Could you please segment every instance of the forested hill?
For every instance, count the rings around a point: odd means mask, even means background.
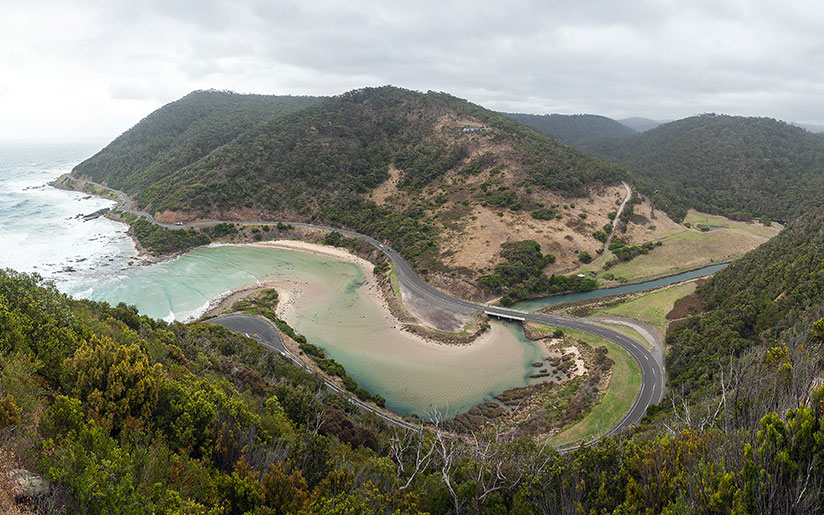
[[[655,203],[677,219],[681,219],[690,207],[735,218],[763,218],[786,221],[824,203],[824,138],[792,125],[769,118],[752,118],[706,114],[661,125],[616,145],[590,146],[589,150],[602,157],[614,160],[644,179],[653,197]]]
[[[554,137],[567,144],[586,150],[592,145],[606,139],[620,139],[635,135],[636,131],[625,125],[609,118],[603,116],[587,114],[569,115],[554,114],[546,115],[523,114],[517,113],[503,113],[507,116],[533,128],[538,131]]]
[[[818,208],[792,222],[778,235],[715,275],[709,282],[697,291],[705,311],[679,327],[666,339],[672,350],[668,358],[667,368],[672,385],[678,390],[684,388],[690,390],[718,385],[720,368],[731,356],[736,356],[758,343],[780,341],[787,330],[797,325],[807,325],[824,314],[824,208]]]
[[[271,117],[301,109],[322,100],[318,97],[252,95],[213,90],[193,92],[178,100],[166,105],[149,115],[94,156],[76,167],[77,173],[106,182],[112,187],[128,191],[134,191],[143,185],[155,182],[179,169],[196,161],[262,121]]]
[[[538,186],[575,195],[585,194],[585,187],[600,183],[617,183],[622,177],[620,170],[549,138],[539,136],[507,118],[447,94],[414,92],[391,87],[359,89],[318,103],[309,108],[297,109],[317,99],[293,99],[289,97],[262,97],[198,91],[155,112],[95,156],[77,166],[74,173],[124,188],[152,210],[229,208],[250,200],[256,207],[279,210],[269,197],[281,197],[286,187],[305,203],[316,203],[319,190],[365,192],[387,179],[390,163],[403,171],[402,184],[414,189],[425,186],[452,170],[464,168],[484,142],[496,143],[484,159],[463,173],[474,173],[497,165],[518,173]],[[165,154],[183,146],[204,148],[188,140],[208,140],[210,149],[233,140],[202,160],[181,159],[167,160]],[[259,112],[253,103],[277,100],[277,113],[287,110],[299,111],[284,117]],[[150,172],[158,159],[177,167],[171,177],[157,177]],[[247,110],[266,123],[256,124],[222,120],[229,113],[244,121]],[[468,127],[490,131],[464,132]],[[204,110],[213,116],[197,115]]]
[[[594,189],[617,184],[627,176],[618,166],[606,163],[499,114],[444,93],[422,93],[391,87],[358,89],[285,115],[271,116],[248,129],[235,131],[234,139],[194,161],[161,159],[165,174],[154,173],[154,162],[166,151],[161,148],[151,156],[149,168],[133,164],[132,153],[152,152],[143,145],[129,145],[140,134],[154,135],[153,124],[141,123],[92,159],[79,165],[72,173],[126,189],[138,205],[168,220],[214,217],[232,219],[256,217],[314,221],[351,228],[389,241],[409,258],[428,267],[437,266],[439,232],[449,227],[460,231],[469,221],[493,210],[505,212],[498,223],[508,222],[508,213],[526,213],[565,203],[564,198],[588,197]],[[171,122],[178,118],[174,104],[151,116]],[[607,222],[605,211],[586,223],[600,222],[599,227],[581,227],[580,232],[587,235]],[[189,129],[193,138],[213,128],[207,119]],[[482,266],[486,266],[499,249],[493,248]],[[578,211],[568,215],[578,221]]]

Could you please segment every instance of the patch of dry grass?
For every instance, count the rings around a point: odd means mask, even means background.
[[[780,232],[781,227],[776,224],[769,226],[754,222],[738,222],[720,216],[704,214],[691,210],[684,222],[692,224],[692,228],[682,227],[658,238],[664,245],[652,249],[648,254],[638,256],[630,261],[620,263],[604,271],[602,263],[595,267],[582,267],[578,272],[585,273],[595,269],[601,275],[608,272],[615,276],[616,281],[601,280],[601,287],[619,284],[619,278],[627,282],[640,282],[734,260],[754,249]],[[701,231],[694,227],[699,224],[706,225],[719,228],[708,232]]]

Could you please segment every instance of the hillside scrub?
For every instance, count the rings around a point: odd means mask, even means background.
[[[542,254],[540,245],[531,239],[517,242],[510,242],[502,244],[500,254],[504,261],[495,266],[494,273],[482,276],[478,280],[479,285],[488,293],[505,293],[500,301],[502,305],[507,306],[520,300],[569,291],[588,291],[594,289],[597,284],[593,279],[581,279],[576,276],[569,277],[561,275],[546,276],[543,271],[544,267],[556,260],[552,254]]]
[[[329,513],[344,508],[355,513],[521,513],[582,511],[599,513],[660,512],[778,513],[815,511],[824,488],[822,403],[824,390],[808,388],[821,371],[824,320],[797,326],[794,337],[751,350],[728,369],[724,405],[711,398],[669,418],[653,406],[643,424],[632,433],[563,455],[529,438],[506,439],[489,432],[463,440],[428,431],[420,433],[388,427],[322,388],[322,382],[248,339],[211,324],[169,324],[139,315],[133,307],[70,299],[36,277],[3,270],[0,274],[0,375],[3,413],[17,411],[19,416],[5,416],[0,443],[4,455],[25,456],[25,465],[56,485],[38,502],[66,512],[297,513]],[[150,377],[151,385],[142,396],[99,381],[104,377],[122,378],[124,384]],[[111,356],[124,352],[132,363],[146,363],[128,374],[110,373],[118,366]],[[73,384],[74,369],[102,372],[85,375]],[[13,461],[3,460],[1,467],[20,467]]]
[[[824,188],[824,177],[820,172],[824,166],[824,139],[799,127],[769,118],[752,118],[711,114],[704,114],[664,124],[643,133],[614,142],[588,147],[594,154],[618,162],[639,179],[635,186],[644,193],[650,195],[656,207],[665,211],[676,221],[682,220],[690,207],[708,213],[719,214],[735,220],[759,219],[786,221],[824,204],[820,193]]]
[[[102,150],[76,167],[73,173],[90,178],[99,183],[105,181],[112,188],[132,193],[202,158],[264,120],[299,110],[320,101],[320,97],[275,96],[242,94],[213,90],[195,91],[176,101],[165,105],[142,120],[134,127],[114,140]]]
[[[795,220],[775,237],[713,276],[711,280],[696,291],[707,311],[678,326],[666,340],[673,349],[667,359],[671,385],[689,390],[708,388],[716,384],[719,363],[723,364],[758,343],[776,338],[799,321],[807,321],[815,315],[815,307],[824,296],[824,209],[819,209]]]

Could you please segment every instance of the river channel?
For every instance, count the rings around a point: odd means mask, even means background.
[[[512,305],[513,309],[532,312],[548,306],[622,294],[632,293],[652,290],[680,282],[705,276],[711,275],[727,266],[727,263],[711,265],[698,269],[639,283],[628,284],[615,287],[598,289],[585,292],[579,292],[552,296],[518,302]]]

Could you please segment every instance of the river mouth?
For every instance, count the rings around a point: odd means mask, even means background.
[[[536,371],[530,364],[545,359],[547,352],[543,344],[526,339],[520,325],[494,321],[490,330],[470,345],[452,346],[430,342],[400,329],[397,322],[383,306],[378,289],[364,269],[354,263],[298,251],[254,246],[212,246],[200,248],[171,260],[124,270],[120,274],[78,284],[72,293],[96,300],[134,304],[142,314],[167,320],[184,320],[200,316],[214,300],[230,291],[265,284],[275,284],[282,298],[281,316],[310,342],[324,348],[328,355],[343,365],[349,375],[365,388],[384,397],[388,408],[400,414],[415,414],[425,419],[453,417],[508,389],[541,382],[528,377]]]

